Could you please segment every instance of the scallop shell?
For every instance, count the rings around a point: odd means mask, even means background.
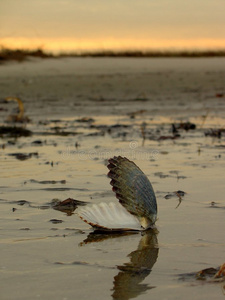
[[[110,158],[108,167],[109,171],[108,175],[111,179],[110,183],[120,203],[101,203],[97,205],[89,206],[79,209],[78,214],[82,220],[94,227],[106,230],[144,230],[153,227],[157,217],[157,205],[154,191],[150,182],[147,177],[134,162],[131,161],[124,157],[118,156],[111,159]]]

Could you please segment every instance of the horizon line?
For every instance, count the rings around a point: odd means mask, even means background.
[[[0,45],[0,63],[6,61],[12,60],[19,61],[23,61],[29,59],[29,57],[46,58],[78,57],[115,57],[127,58],[131,57],[135,58],[173,58],[178,57],[182,58],[213,57],[225,57],[225,49],[206,49],[202,50],[198,49],[188,50],[135,50],[92,50],[94,51],[87,50],[82,52],[80,51],[63,52],[56,54],[50,51],[46,51],[40,48],[32,49],[34,50],[24,49],[10,49]]]
[[[172,52],[185,51],[201,51],[205,50],[207,51],[211,50],[216,51],[225,49],[225,39],[206,39],[202,38],[198,39],[157,39],[136,39],[136,40],[127,38],[123,39],[115,39],[109,37],[105,39],[89,39],[55,38],[28,38],[22,37],[12,38],[8,37],[6,38],[0,38],[0,47],[10,49],[21,49],[30,50],[41,49],[46,52],[50,52],[55,54],[66,53],[102,52],[135,51],[149,52],[156,51]]]

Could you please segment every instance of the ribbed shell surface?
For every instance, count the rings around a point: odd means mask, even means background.
[[[119,156],[111,159],[109,161],[108,169],[110,170],[108,176],[112,179],[110,183],[113,187],[113,191],[116,193],[116,197],[118,198],[120,203],[132,214],[136,216],[141,220],[143,218],[147,219],[150,225],[155,223],[156,219],[157,211],[157,205],[154,191],[150,182],[146,175],[137,167],[135,163],[125,158]]]

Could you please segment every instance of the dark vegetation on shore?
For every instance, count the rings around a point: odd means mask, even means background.
[[[111,50],[76,52],[54,54],[49,52],[45,52],[44,50],[40,49],[31,50],[25,49],[9,49],[1,46],[0,53],[0,63],[7,61],[16,61],[21,62],[27,60],[31,57],[43,58],[50,58],[73,57],[138,57],[142,58],[147,57],[151,58],[172,57],[217,57],[225,57],[225,50],[199,50],[167,51],[153,50],[145,51],[127,50],[115,51]]]

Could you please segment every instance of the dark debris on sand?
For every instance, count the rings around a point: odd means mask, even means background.
[[[221,128],[217,129],[210,129],[206,131],[205,132],[205,136],[215,137],[220,139],[222,136],[223,135],[225,135],[225,130],[224,128]]]
[[[34,157],[38,157],[38,152],[32,152],[28,153],[10,153],[7,155],[12,156],[19,160],[23,161],[28,159],[34,156]]]
[[[212,267],[200,270],[201,271],[196,272],[181,274],[179,275],[179,279],[183,281],[192,280],[199,280],[209,282],[218,282],[225,281],[225,263],[220,266],[215,268]]]
[[[45,180],[39,181],[34,179],[30,179],[31,184],[32,183],[47,184],[55,184],[59,183],[62,184],[66,184],[66,180],[58,180],[60,181],[52,180]]]
[[[59,211],[66,213],[67,215],[71,215],[75,210],[78,206],[83,206],[87,204],[87,202],[85,202],[70,198],[68,198],[62,201],[61,201],[57,199],[53,199],[51,203],[52,208]]]
[[[0,136],[5,137],[22,137],[22,136],[27,137],[32,135],[32,132],[29,130],[25,128],[16,126],[0,126]]]

